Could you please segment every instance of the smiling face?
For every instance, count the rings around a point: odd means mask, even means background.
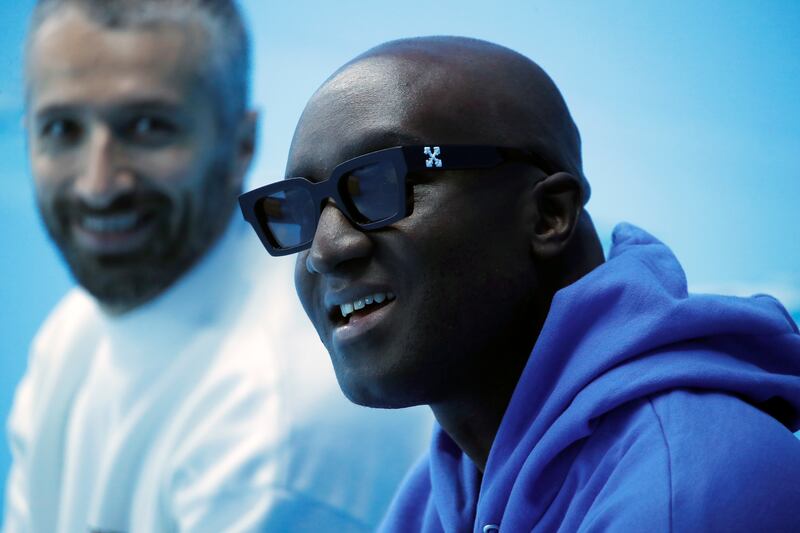
[[[408,176],[413,182],[413,213],[386,228],[365,232],[357,231],[334,205],[328,204],[323,210],[311,249],[299,254],[294,275],[301,302],[331,355],[341,388],[352,401],[365,405],[396,407],[440,402],[492,386],[498,368],[509,366],[511,357],[526,359],[536,336],[532,329],[538,304],[536,274],[526,230],[532,176],[542,175],[535,167],[508,164],[488,171],[441,171]],[[423,82],[426,65],[381,57],[354,64],[329,81],[308,104],[295,134],[286,176],[304,176],[314,181],[324,180],[338,163],[364,153],[401,144],[513,144],[515,140],[464,126],[472,120],[458,112],[475,103],[475,112],[492,122],[491,111],[479,105],[481,95]],[[354,308],[365,306],[343,318],[352,303]]]
[[[230,132],[219,132],[213,93],[203,81],[204,47],[195,43],[207,41],[202,25],[190,23],[137,28],[106,28],[98,25],[75,8],[65,8],[48,18],[37,30],[30,42],[27,73],[28,94],[26,117],[29,153],[39,207],[47,228],[78,281],[111,312],[125,312],[162,292],[200,257],[226,226],[240,186],[242,166],[236,156]]]

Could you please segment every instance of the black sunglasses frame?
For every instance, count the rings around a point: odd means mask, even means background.
[[[282,256],[299,252],[310,247],[313,239],[292,247],[281,247],[268,229],[257,208],[260,201],[278,192],[293,188],[300,188],[308,192],[316,208],[314,225],[315,231],[326,201],[332,198],[340,210],[357,229],[366,231],[380,228],[409,216],[413,208],[409,203],[408,184],[405,177],[411,172],[478,169],[495,167],[507,161],[519,161],[534,165],[549,175],[554,171],[547,161],[528,150],[516,148],[476,145],[416,145],[392,147],[361,155],[337,165],[326,180],[314,182],[302,177],[294,177],[260,187],[239,196],[239,205],[245,220],[250,223],[267,251],[274,256]],[[347,194],[342,194],[343,180],[351,171],[377,162],[392,163],[397,175],[397,205],[393,215],[376,221],[359,222],[360,215]]]

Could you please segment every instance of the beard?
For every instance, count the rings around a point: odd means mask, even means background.
[[[142,188],[120,196],[104,211],[113,212],[133,208],[144,211],[151,220],[150,234],[144,244],[131,253],[99,254],[85,250],[76,243],[72,228],[84,213],[98,213],[76,198],[63,194],[55,198],[49,207],[39,203],[40,212],[49,236],[58,249],[76,281],[96,299],[106,311],[112,314],[122,314],[151,300],[165,291],[194,265],[208,250],[225,229],[235,204],[236,191],[231,191],[226,179],[227,162],[218,157],[203,177],[199,194],[184,190],[178,195],[172,197],[154,188]]]

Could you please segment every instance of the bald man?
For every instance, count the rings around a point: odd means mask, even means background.
[[[355,403],[378,407],[430,406],[438,422],[428,456],[411,472],[383,524],[384,532],[656,531],[800,531],[800,442],[791,434],[800,421],[800,334],[782,306],[771,297],[739,298],[688,294],[683,270],[667,246],[628,223],[617,226],[607,260],[585,206],[590,190],[582,169],[579,133],[557,88],[544,71],[526,57],[498,45],[464,38],[421,38],[391,42],[374,48],[340,68],[313,96],[297,125],[284,180],[240,196],[242,210],[272,255],[298,253],[294,278],[300,299],[332,359],[341,389]]]

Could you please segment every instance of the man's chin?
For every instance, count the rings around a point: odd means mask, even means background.
[[[81,269],[73,269],[73,273],[78,283],[98,301],[109,314],[118,315],[131,310],[151,300],[163,292],[171,284],[160,276],[144,275],[141,269],[132,268],[128,266],[106,264],[103,268]],[[117,262],[118,258],[111,259],[105,258],[108,262]]]
[[[167,289],[183,272],[186,268],[180,268],[177,258],[157,257],[142,251],[130,253],[94,255],[71,247],[62,250],[62,254],[76,282],[95,298],[105,311],[113,315],[123,314],[155,298]]]
[[[378,379],[374,376],[368,378],[349,375],[342,376],[337,372],[337,379],[344,395],[353,403],[366,407],[388,409],[397,409],[428,404],[423,394],[413,386],[406,386],[401,383],[397,383],[390,380]]]
[[[45,221],[52,240],[56,245],[76,281],[99,302],[108,313],[117,315],[130,311],[154,299],[168,289],[202,257],[221,232],[208,230],[200,221],[192,232],[190,222],[185,216],[178,224],[169,225],[164,219],[153,227],[148,228],[143,238],[134,246],[100,250],[86,245],[72,233],[63,229],[70,227],[68,223],[55,224],[45,216]]]

